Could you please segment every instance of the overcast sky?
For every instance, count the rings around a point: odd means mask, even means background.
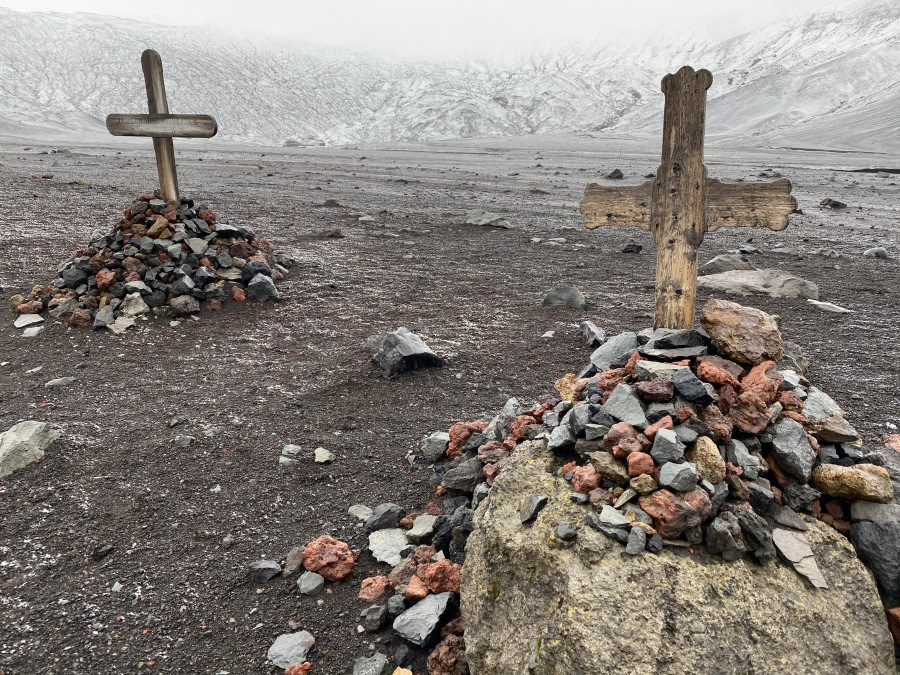
[[[0,5],[20,10],[100,13],[164,24],[193,25],[220,25],[239,32],[282,34],[303,41],[413,57],[489,56],[522,54],[571,42],[614,42],[630,40],[664,28],[673,32],[689,30],[724,38],[774,21],[808,13],[816,9],[857,4],[861,0],[442,0],[155,0],[151,2],[131,2],[119,0],[0,0]]]

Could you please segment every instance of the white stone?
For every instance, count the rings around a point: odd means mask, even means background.
[[[37,314],[22,314],[15,319],[14,324],[14,328],[22,328],[44,322],[44,318]]]

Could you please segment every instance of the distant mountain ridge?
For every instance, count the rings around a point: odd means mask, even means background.
[[[105,138],[104,116],[112,112],[147,112],[139,57],[143,48],[154,47],[163,57],[171,110],[178,113],[207,113],[217,118],[222,139],[266,145],[384,143],[564,132],[658,134],[663,99],[659,91],[660,77],[684,64],[711,69],[716,77],[709,96],[708,135],[711,140],[731,139],[757,146],[790,146],[895,152],[900,150],[900,3],[888,0],[852,12],[815,14],[801,21],[783,22],[723,41],[659,42],[622,53],[611,48],[566,50],[514,64],[417,62],[388,59],[317,46],[237,39],[205,29],[158,26],[98,15],[18,12],[0,8],[0,136],[51,139]]]

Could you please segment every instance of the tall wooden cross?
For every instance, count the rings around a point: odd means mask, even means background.
[[[171,205],[179,204],[179,194],[175,160],[173,138],[209,138],[217,134],[217,123],[213,117],[205,115],[169,115],[161,58],[155,50],[147,49],[142,54],[141,58],[150,115],[112,114],[106,118],[107,131],[116,136],[133,136],[152,137],[155,153],[162,198]]]
[[[796,211],[796,201],[790,194],[792,186],[788,179],[780,179],[770,183],[744,184],[725,184],[707,177],[707,170],[703,163],[706,93],[712,83],[712,74],[706,70],[695,71],[686,65],[675,74],[667,74],[660,85],[665,96],[662,160],[654,180],[635,187],[608,187],[592,184],[587,187],[580,207],[588,230],[606,226],[633,226],[652,231],[657,250],[656,291],[654,328],[692,328],[694,318],[699,248],[706,233],[722,227],[767,227],[777,232],[788,226],[788,215]]]

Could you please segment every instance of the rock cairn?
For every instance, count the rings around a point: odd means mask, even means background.
[[[200,312],[201,304],[216,312],[228,298],[239,302],[280,300],[280,294],[274,283],[286,275],[293,260],[275,253],[271,245],[248,228],[219,222],[214,211],[185,197],[176,209],[149,192],[125,206],[123,216],[111,233],[94,232],[88,245],[75,251],[75,255],[59,266],[57,277],[47,285],[35,285],[28,297],[17,295],[10,299],[11,308],[21,316],[16,326],[38,324],[44,311],[52,318],[67,320],[69,325],[78,327],[109,328],[117,333],[133,324],[136,316],[151,312],[155,315],[180,317]]]

